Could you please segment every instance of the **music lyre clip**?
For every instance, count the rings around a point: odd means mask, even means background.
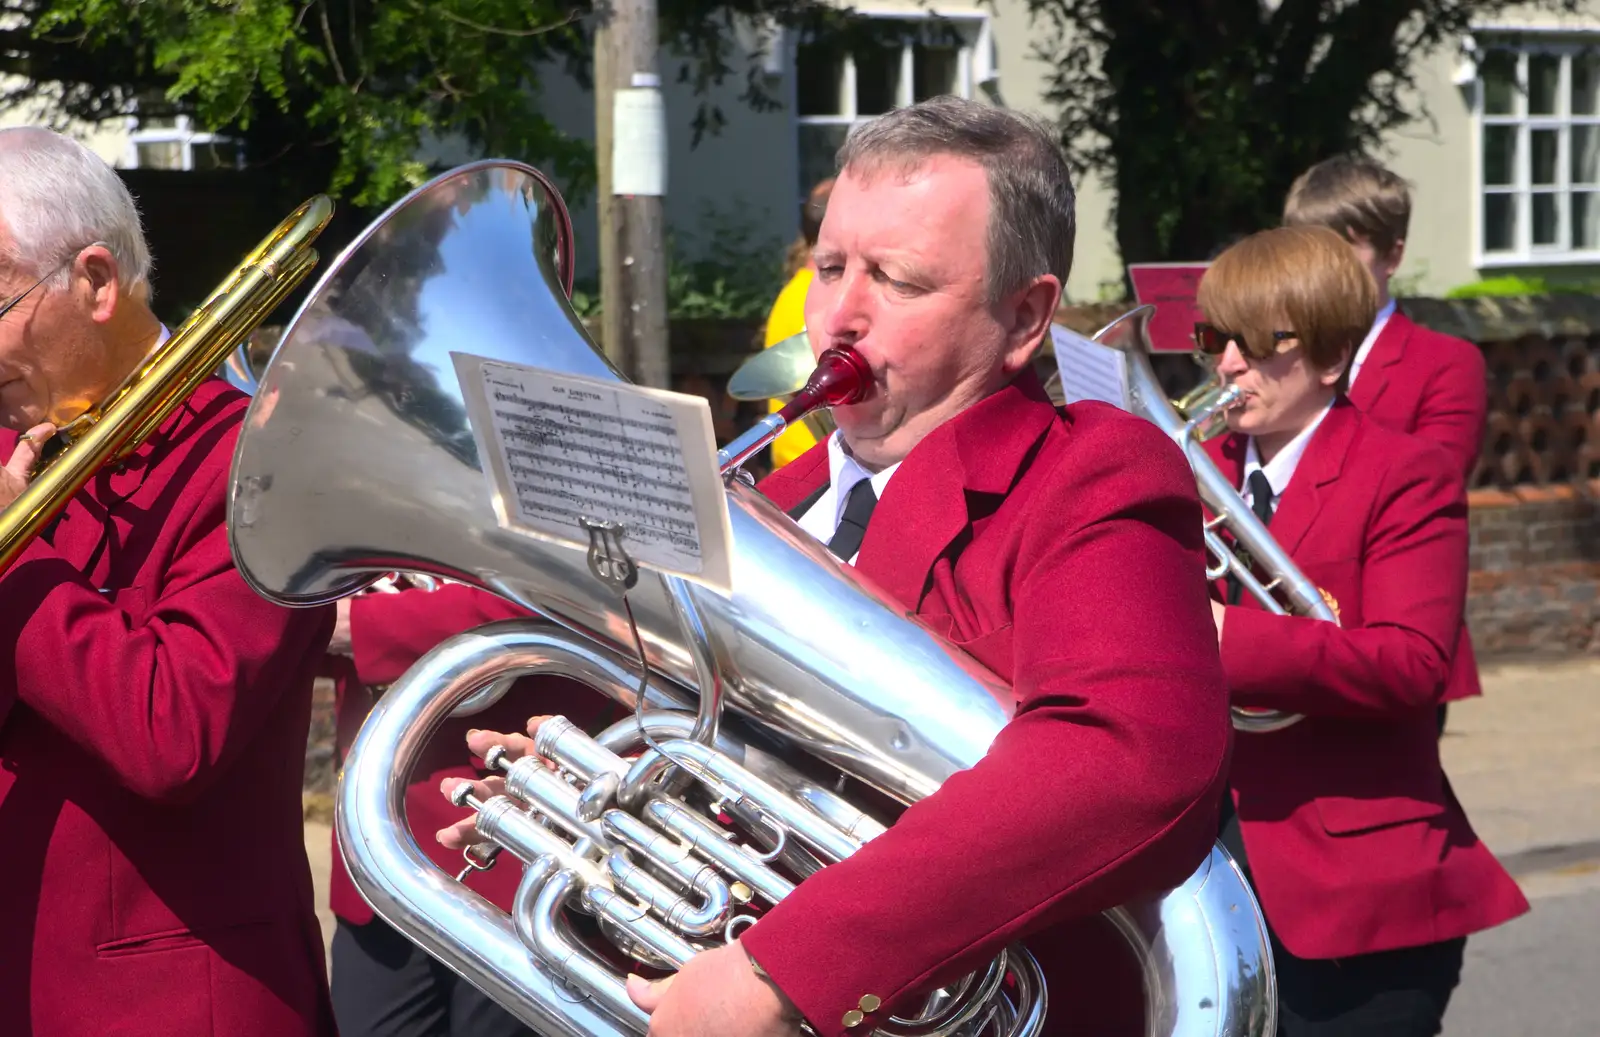
[[[638,578],[638,566],[628,554],[623,543],[623,523],[581,517],[579,523],[588,532],[590,545],[587,555],[587,563],[592,574],[621,598],[636,585]]]

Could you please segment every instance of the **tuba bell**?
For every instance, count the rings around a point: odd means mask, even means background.
[[[1148,325],[1155,307],[1145,304],[1121,316],[1094,334],[1090,341],[1116,350],[1128,409],[1157,425],[1181,447],[1196,477],[1199,495],[1213,515],[1205,524],[1205,544],[1213,561],[1207,568],[1208,580],[1232,577],[1266,609],[1276,615],[1295,614],[1335,623],[1338,619],[1317,587],[1305,576],[1203,450],[1201,443],[1224,427],[1223,416],[1239,399],[1239,390],[1211,376],[1177,401],[1168,400],[1151,364]],[[1232,713],[1234,729],[1248,733],[1267,733],[1284,729],[1303,719],[1300,715],[1271,710],[1233,706]],[[1225,527],[1247,554],[1270,578],[1264,583],[1255,576],[1250,565],[1216,531]]]
[[[103,401],[59,427],[58,434],[69,444],[53,461],[39,468],[23,493],[0,513],[0,572],[4,572],[29,543],[104,465],[134,451],[219,366],[313,269],[319,258],[311,246],[333,216],[333,203],[320,194],[303,203],[259,243],[183,324]]]
[[[259,594],[286,605],[313,605],[352,595],[390,571],[429,573],[492,591],[542,618],[494,623],[446,640],[421,659],[380,698],[347,754],[335,819],[352,879],[379,916],[547,1037],[622,1037],[644,1033],[648,1022],[626,996],[618,954],[669,970],[700,949],[721,944],[805,877],[884,831],[884,821],[843,793],[843,775],[908,805],[979,760],[1010,716],[1012,694],[995,676],[887,600],[752,488],[737,463],[778,431],[782,414],[723,452],[734,583],[729,595],[645,570],[623,600],[593,577],[584,551],[507,532],[496,519],[451,351],[621,382],[570,306],[572,232],[562,197],[536,169],[493,159],[450,170],[389,208],[332,265],[287,330],[263,374],[233,461],[229,527],[236,565]],[[1146,980],[1148,1032],[1155,1037],[1253,1037],[1274,1033],[1277,996],[1262,913],[1234,861],[1217,845],[1181,887],[1107,912],[1140,961]],[[404,784],[432,733],[447,716],[482,708],[515,677],[539,672],[573,676],[636,714],[593,736],[558,718],[541,726],[537,748],[558,770],[492,753],[507,791],[483,803],[464,793],[484,842],[468,854],[467,868],[492,866],[509,851],[525,869],[509,916],[428,861],[404,824]],[[1016,944],[882,1031],[920,1035],[1037,1034],[1048,996],[1032,955]]]

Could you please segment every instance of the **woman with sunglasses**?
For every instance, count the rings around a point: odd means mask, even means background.
[[[1474,834],[1442,770],[1435,731],[1437,706],[1447,691],[1477,679],[1473,668],[1455,665],[1463,629],[1468,557],[1467,510],[1457,466],[1441,447],[1382,427],[1362,415],[1344,396],[1350,357],[1374,321],[1377,287],[1351,247],[1332,230],[1308,227],[1265,230],[1231,246],[1210,266],[1198,290],[1197,344],[1215,359],[1221,379],[1244,390],[1242,404],[1228,414],[1229,434],[1207,443],[1208,452],[1301,570],[1323,591],[1339,622],[1271,614],[1235,588],[1219,585],[1213,607],[1232,702],[1304,715],[1285,730],[1236,736],[1221,838],[1248,871],[1272,933],[1280,1000],[1280,1033],[1289,1037],[1429,1037],[1440,1032],[1445,1008],[1459,978],[1466,935],[1503,923],[1529,909],[1516,884]]]

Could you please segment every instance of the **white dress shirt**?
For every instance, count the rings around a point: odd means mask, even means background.
[[[875,493],[880,499],[890,478],[899,467],[900,461],[877,473],[871,473],[845,451],[840,434],[836,429],[828,439],[828,448],[830,479],[829,486],[815,502],[798,520],[799,527],[824,544],[828,543],[837,531],[851,490],[860,480],[869,479]],[[852,556],[847,562],[854,564],[857,556]]]
[[[1396,302],[1391,298],[1379,311],[1371,328],[1352,360],[1348,384],[1353,385],[1355,380],[1378,338],[1396,309]]]
[[[1303,429],[1270,460],[1262,464],[1255,437],[1248,438],[1244,474],[1244,481],[1240,488],[1245,499],[1253,508],[1255,501],[1249,485],[1250,474],[1259,470],[1265,475],[1273,493],[1273,510],[1275,514],[1277,503],[1290,482],[1312,436],[1333,405],[1331,400],[1307,426]]]

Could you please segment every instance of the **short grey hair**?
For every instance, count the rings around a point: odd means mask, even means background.
[[[115,259],[124,290],[148,288],[152,262],[134,199],[115,170],[82,143],[40,126],[0,129],[0,218],[12,240],[0,249],[0,261],[39,278],[53,273],[52,287],[65,285],[68,275],[60,267],[83,249],[97,242],[104,243]]]
[[[851,167],[869,173],[889,165],[907,171],[938,154],[972,159],[985,168],[992,206],[988,231],[989,295],[995,301],[1048,272],[1065,285],[1073,260],[1075,236],[1075,195],[1065,158],[1048,124],[1034,117],[971,100],[945,95],[895,110],[856,127],[836,154],[839,173]]]

